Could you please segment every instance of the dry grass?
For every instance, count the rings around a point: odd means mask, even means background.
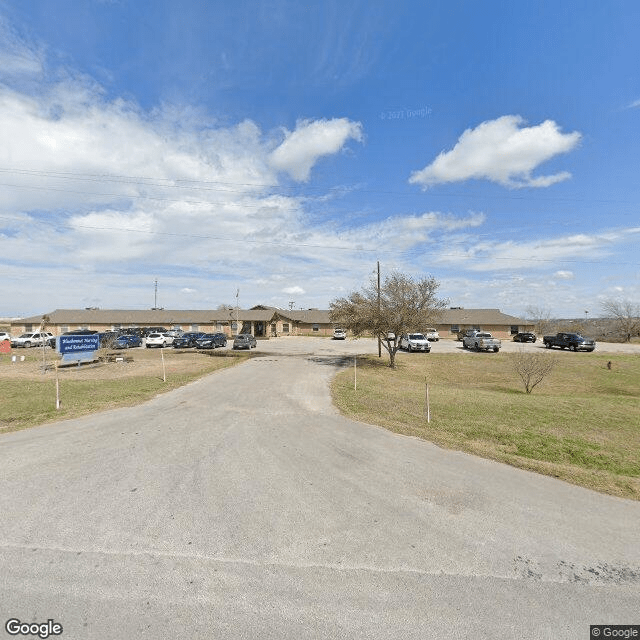
[[[0,357],[0,383],[2,390],[2,401],[0,405],[0,433],[17,430],[40,424],[79,416],[111,408],[134,405],[218,370],[246,360],[249,354],[218,350],[205,353],[192,351],[164,349],[166,383],[163,379],[162,357],[160,349],[136,349],[123,351],[122,355],[134,360],[58,368],[58,374],[61,403],[60,409],[56,409],[56,373],[54,365],[60,358],[50,349],[44,350],[47,369],[43,374],[43,350],[35,349],[14,349],[13,355],[25,357],[24,361],[13,362],[7,355]]]
[[[556,477],[599,491],[640,500],[640,357],[623,355],[617,356],[562,352],[553,373],[528,396],[512,365],[510,353],[460,355],[414,354],[400,359],[395,372],[373,356],[359,361],[358,388],[353,390],[353,371],[342,372],[334,380],[332,390],[335,404],[349,417],[429,440],[446,448],[457,449]],[[427,423],[425,415],[426,381],[429,385],[431,422]],[[612,359],[612,369],[606,368]]]

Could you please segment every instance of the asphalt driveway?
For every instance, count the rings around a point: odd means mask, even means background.
[[[0,604],[3,625],[10,617],[29,622],[53,620],[63,625],[63,639],[359,638],[588,639],[590,624],[640,622],[640,504],[611,497],[344,419],[331,405],[327,384],[344,354],[315,352],[307,355],[266,354],[138,406],[5,435],[0,438]]]

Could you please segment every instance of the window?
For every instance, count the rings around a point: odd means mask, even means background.
[[[318,332],[320,328],[319,325],[320,324],[313,324],[312,327],[313,332]]]
[[[195,331],[195,332],[199,331],[199,325],[197,324],[192,324],[191,327],[191,331]]]
[[[514,335],[518,333],[519,331],[519,329],[517,325],[513,325],[510,327],[510,331],[511,335]]]
[[[450,332],[453,333],[457,333],[461,330],[460,329],[458,324],[452,324],[450,327]]]
[[[60,328],[60,332],[63,333],[65,333],[69,331],[69,326],[67,325],[62,325]]]
[[[31,324],[25,324],[24,326],[25,332],[32,332],[33,330],[33,325]]]
[[[290,331],[290,324],[288,323],[284,323],[283,321],[282,328],[282,332],[285,333],[289,333]]]
[[[237,323],[234,321],[232,321],[231,324],[231,329],[234,331],[238,330],[237,329]]]

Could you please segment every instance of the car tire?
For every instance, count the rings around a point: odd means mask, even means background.
[[[30,348],[31,346],[31,342],[25,342],[24,344],[24,348]]]
[[[496,353],[500,350],[499,349],[498,347],[494,347],[493,350],[494,353]]]
[[[410,352],[414,351],[413,350],[411,344],[409,344],[407,350]]]

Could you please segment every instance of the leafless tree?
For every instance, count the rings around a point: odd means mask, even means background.
[[[640,334],[640,305],[634,303],[628,300],[607,299],[601,304],[602,308],[609,318],[614,319],[618,331],[621,335],[625,342],[630,342],[631,338]]]
[[[510,355],[513,368],[523,382],[527,394],[531,393],[533,389],[549,375],[555,366],[557,361],[554,355],[542,352],[542,353],[529,352],[522,349],[517,352]]]
[[[551,319],[551,311],[546,308],[531,305],[525,308],[525,313],[527,320],[533,322],[535,326],[534,330],[537,335],[543,335],[551,330],[553,323]]]
[[[423,331],[437,322],[440,311],[447,306],[449,301],[437,298],[437,291],[440,285],[432,276],[416,280],[407,275],[395,272],[386,277],[379,291],[375,279],[361,291],[352,293],[347,297],[334,300],[330,305],[330,316],[332,321],[351,331],[357,337],[367,333],[381,339],[382,344],[389,354],[389,366],[395,369],[395,357],[400,345],[400,335],[412,331]]]

